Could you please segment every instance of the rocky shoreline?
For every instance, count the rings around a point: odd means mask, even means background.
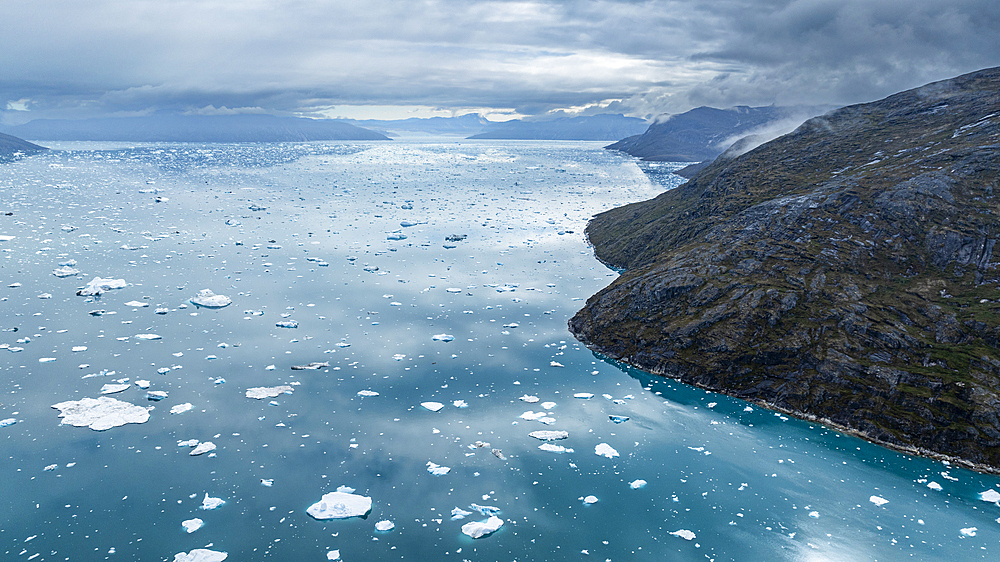
[[[571,332],[592,350],[645,371],[723,393],[828,426],[902,452],[936,458],[984,472],[1000,474],[1000,269],[993,256],[1000,228],[1000,69],[988,69],[890,96],[877,102],[847,107],[808,121],[795,131],[739,156],[723,155],[683,185],[651,200],[597,214],[586,231],[600,261],[624,273],[568,321]]]

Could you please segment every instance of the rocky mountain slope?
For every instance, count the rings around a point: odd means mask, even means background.
[[[46,150],[48,149],[13,136],[0,133],[0,160],[13,157],[16,153],[29,154]]]
[[[995,250],[1000,228],[1000,70],[995,67],[904,92],[876,102],[846,107],[808,121],[793,132],[735,158],[721,157],[685,184],[652,200],[611,210],[595,217],[586,230],[600,260],[625,272],[610,286],[593,297],[569,323],[572,332],[595,351],[643,369],[857,432],[870,440],[912,452],[947,457],[982,470],[1000,472],[1000,277]]]

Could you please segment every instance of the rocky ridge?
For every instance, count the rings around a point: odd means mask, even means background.
[[[903,92],[876,102],[846,107],[810,120],[791,133],[739,156],[723,155],[682,186],[649,200],[598,214],[586,230],[600,260],[625,272],[570,320],[570,330],[591,349],[644,370],[759,403],[854,432],[873,441],[910,452],[952,459],[979,470],[1000,472],[1000,277],[994,252],[1000,233],[1000,68],[992,68]]]

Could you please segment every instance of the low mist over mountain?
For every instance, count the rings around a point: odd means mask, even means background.
[[[341,121],[281,117],[259,114],[217,115],[195,115],[156,114],[142,117],[99,118],[78,120],[35,120],[18,126],[6,128],[6,132],[31,139],[65,141],[123,141],[146,142],[160,141],[179,142],[280,142],[346,140],[390,140],[385,135]]]
[[[914,452],[951,457],[976,467],[1000,473],[1000,272],[995,251],[1000,234],[997,200],[1000,183],[1000,68],[991,68],[897,94],[880,101],[846,107],[807,121],[794,131],[740,155],[717,159],[685,184],[652,200],[620,207],[596,216],[586,230],[600,260],[628,271],[595,296],[570,322],[570,329],[593,350],[652,372],[853,430],[874,441]],[[736,114],[695,110],[694,114],[734,118]],[[770,112],[744,112],[763,119]]]
[[[713,159],[742,137],[752,134],[761,134],[769,139],[792,130],[804,120],[832,108],[788,107],[751,107],[742,106],[729,109],[701,107],[679,114],[656,120],[644,133],[623,139],[606,148],[618,150],[645,160],[683,162],[700,162]]]
[[[591,116],[569,117],[547,120],[528,121],[517,120],[491,125],[482,133],[470,136],[470,139],[581,140],[607,141],[637,134],[646,129],[647,121],[637,118],[624,116],[620,114],[600,114]]]

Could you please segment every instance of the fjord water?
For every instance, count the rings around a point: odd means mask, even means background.
[[[1000,507],[978,496],[1000,486],[999,478],[889,451],[829,429],[604,361],[572,340],[565,321],[616,274],[596,261],[582,234],[588,218],[601,210],[654,196],[679,180],[655,165],[648,177],[631,159],[603,151],[597,142],[416,141],[238,145],[61,143],[52,152],[0,165],[2,207],[0,254],[1,419],[17,420],[1,429],[0,551],[10,560],[173,560],[174,554],[204,547],[229,553],[229,560],[324,560],[336,549],[343,560],[791,560],[997,559]],[[132,387],[110,397],[152,408],[148,422],[99,431],[61,424],[53,403],[99,396],[102,385],[123,379]],[[367,518],[315,521],[305,509],[342,485],[373,499]],[[474,540],[461,533],[462,524],[487,519],[470,505],[496,506],[505,524],[494,534]],[[75,295],[94,276],[125,280],[129,285],[94,298]],[[541,450],[531,431],[566,430],[565,453]],[[205,288],[233,299],[219,310],[187,304]],[[259,400],[245,397],[247,388],[289,385],[293,392]],[[215,443],[216,451],[196,457],[178,443],[193,439]],[[51,271],[72,259],[81,275],[58,279]],[[199,509],[206,493],[227,502],[215,510]],[[138,379],[169,396],[150,402]],[[187,534],[181,522],[202,518],[204,527]],[[291,370],[312,362],[329,362],[317,370]],[[594,454],[605,443],[620,456]],[[384,519],[396,524],[389,532],[375,529]],[[171,407],[187,403],[191,410],[171,415]],[[453,521],[454,507],[474,513]],[[437,476],[428,463],[451,469]]]

